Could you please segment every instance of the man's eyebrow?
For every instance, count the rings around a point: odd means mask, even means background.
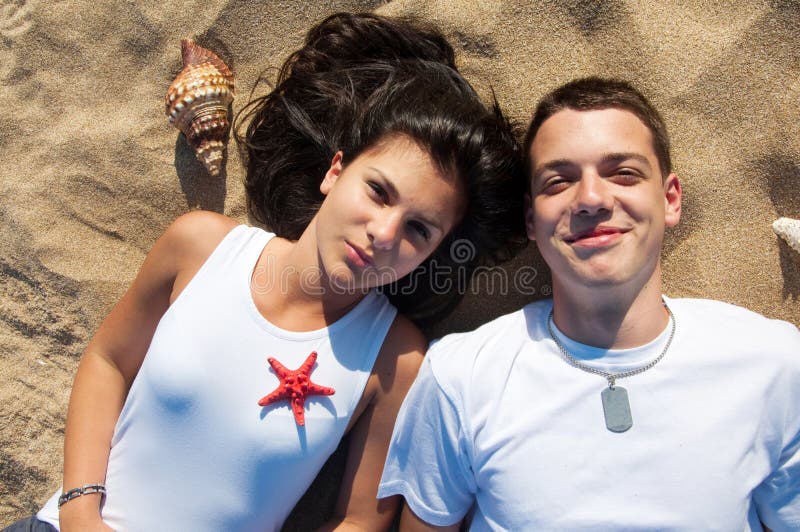
[[[631,152],[629,153],[624,152],[622,153],[613,153],[603,156],[602,162],[608,164],[610,163],[615,164],[620,163],[624,161],[633,159],[647,166],[647,169],[652,170],[650,163],[646,157],[638,153]]]
[[[370,166],[368,168],[376,173],[384,179],[382,185],[385,188],[388,195],[393,198],[397,198],[399,194],[392,181],[382,171],[377,168]],[[441,232],[444,233],[442,226],[436,221],[420,213],[417,213],[417,217],[424,223],[429,225]]]
[[[575,166],[574,162],[567,159],[556,159],[536,166],[533,172],[533,176],[538,176],[543,172],[547,170],[554,170],[562,167],[569,166]]]
[[[629,160],[635,160],[645,165],[648,169],[652,169],[650,163],[646,157],[638,153],[632,152],[620,152],[618,153],[611,153],[603,155],[601,159],[601,164],[617,164]],[[563,158],[549,161],[536,166],[532,175],[535,177],[547,170],[556,170],[560,168],[578,165],[573,161]]]

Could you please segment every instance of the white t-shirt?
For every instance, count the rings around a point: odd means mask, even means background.
[[[789,323],[768,319],[744,309],[715,301],[665,298],[676,318],[677,332],[665,357],[651,370],[617,381],[629,394],[634,427],[619,434],[606,429],[600,393],[608,385],[603,377],[578,370],[563,359],[547,331],[547,317],[553,301],[539,301],[469,333],[449,335],[432,346],[399,415],[378,494],[379,498],[401,493],[415,514],[428,523],[444,526],[472,516],[471,530],[761,530],[760,520],[775,531],[800,530],[800,331]],[[615,372],[641,366],[659,355],[667,339],[670,328],[647,346],[629,350],[605,350],[584,346],[561,336],[571,353],[585,363]]]

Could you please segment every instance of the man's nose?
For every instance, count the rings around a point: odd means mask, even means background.
[[[613,198],[606,180],[595,172],[585,172],[581,177],[575,189],[575,195],[573,205],[573,212],[586,215],[594,215],[612,211],[613,205]]]

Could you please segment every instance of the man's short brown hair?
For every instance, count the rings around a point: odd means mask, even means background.
[[[538,103],[524,141],[524,151],[526,159],[526,169],[530,173],[530,147],[536,134],[544,121],[561,110],[569,109],[581,111],[608,109],[621,109],[631,112],[639,118],[652,133],[654,150],[659,162],[660,169],[664,178],[671,173],[670,143],[665,123],[659,113],[645,97],[628,83],[622,80],[593,77],[587,77],[574,80],[563,85],[550,92]]]

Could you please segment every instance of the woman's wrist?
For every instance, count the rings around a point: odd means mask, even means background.
[[[62,493],[58,500],[58,507],[60,508],[65,504],[77,498],[86,495],[97,494],[101,495],[101,499],[105,497],[106,489],[104,485],[100,483],[95,483],[93,484],[88,484],[67,490]]]
[[[59,518],[61,523],[70,523],[72,524],[93,522],[101,519],[100,509],[102,497],[100,493],[87,494],[72,500],[68,503],[63,505],[59,508]]]

